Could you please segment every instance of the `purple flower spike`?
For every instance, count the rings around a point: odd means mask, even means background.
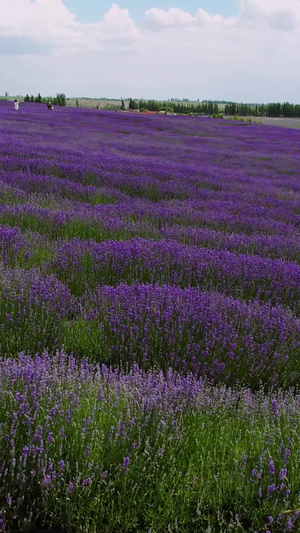
[[[269,458],[268,464],[268,468],[269,474],[273,475],[275,472],[275,468],[274,463],[272,459],[273,458]]]
[[[124,459],[123,466],[125,469],[128,469],[130,463],[130,459],[129,457],[125,457]]]
[[[43,487],[47,487],[51,484],[52,480],[51,476],[50,475],[46,475],[43,480],[42,483],[42,485]]]
[[[287,470],[288,469],[284,468],[280,470],[279,475],[279,477],[278,475],[280,481],[284,481],[282,480],[286,479],[287,475]]]
[[[67,489],[67,494],[70,495],[72,494],[74,488],[74,484],[71,482],[70,482]]]
[[[82,482],[82,487],[85,487],[91,484],[92,483],[92,479],[89,477]]]

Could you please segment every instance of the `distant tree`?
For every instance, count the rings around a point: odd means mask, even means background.
[[[268,103],[267,116],[272,117],[277,117],[281,115],[281,104],[279,103],[270,103],[269,105]]]
[[[211,101],[209,101],[208,104],[208,112],[209,114],[213,114],[214,112],[214,103]]]
[[[264,105],[266,104],[261,104],[263,105],[259,106],[259,115],[261,116],[265,116],[267,112],[267,106]]]
[[[76,107],[79,108],[79,102],[77,98],[76,101]]]
[[[30,100],[30,102],[34,102],[35,100],[33,95],[31,95]]]
[[[9,97],[9,94],[6,90],[5,95],[5,97]]]
[[[38,93],[37,97],[34,98],[34,102],[37,103],[42,103],[42,98],[40,93]]]
[[[162,107],[158,110],[161,112],[164,112],[166,114],[175,112],[174,111],[174,107],[172,106],[166,105]]]
[[[139,106],[137,107],[141,110],[142,108],[143,110],[146,109],[147,105],[146,106],[146,101],[142,99],[139,101]]]
[[[219,112],[219,108],[217,103],[214,103],[213,108],[213,112],[214,114],[218,114]]]
[[[66,106],[66,95],[63,93],[58,93],[56,97],[56,101],[57,101],[56,105],[61,106]]]
[[[26,96],[24,98],[24,102],[30,102],[30,97],[27,93]]]
[[[129,104],[129,108],[130,110],[134,110],[139,108],[139,106],[136,100],[135,100],[131,98],[130,97]]]
[[[160,106],[160,102],[158,101],[152,100],[148,100],[148,102],[146,102],[146,108],[150,111],[159,111]]]
[[[121,100],[121,108],[124,112],[126,110],[125,103],[122,97]]]
[[[46,103],[50,101],[53,105],[60,106],[66,106],[66,97],[64,93],[59,93],[54,97],[50,96],[44,99]]]

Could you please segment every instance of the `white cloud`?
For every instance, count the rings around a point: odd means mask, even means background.
[[[300,4],[299,0],[240,0],[240,18],[242,22],[256,24],[265,24],[276,30],[292,30],[298,26],[300,22]]]
[[[71,49],[75,52],[90,51],[102,51],[111,44],[114,49],[120,51],[123,44],[126,50],[129,43],[134,42],[138,37],[138,32],[133,21],[130,17],[127,9],[121,9],[114,3],[101,21],[93,24],[82,24],[77,21],[75,15],[69,12],[61,0],[36,0],[32,3],[28,0],[0,0],[0,37],[12,37],[29,39],[36,42],[37,54],[39,49],[38,44],[46,42],[51,43],[54,47]]]
[[[145,12],[146,28],[156,31],[170,28],[185,29],[196,29],[205,26],[218,26],[222,25],[226,26],[235,24],[238,21],[236,17],[225,18],[220,15],[211,15],[200,7],[194,15],[193,15],[183,10],[176,8],[171,8],[165,11],[165,10],[157,8],[151,8]]]
[[[186,27],[194,25],[195,19],[191,14],[177,8],[171,8],[166,11],[155,7],[150,9],[145,12],[146,24],[149,29],[157,30],[161,28],[179,28]]]
[[[213,27],[218,26],[234,26],[238,24],[255,26],[263,24],[277,30],[291,30],[297,27],[300,22],[300,0],[240,0],[240,16],[227,18],[220,15],[211,15],[200,7],[194,15],[181,9],[173,8],[166,10],[154,7],[145,12],[146,28],[156,31],[160,31],[170,28],[194,28],[204,26],[209,26]]]
[[[108,12],[104,16],[100,22],[92,24],[82,25],[83,30],[85,35],[84,40],[83,49],[92,51],[121,52],[128,51],[131,47],[139,38],[139,32],[135,25],[135,21],[131,18],[127,9],[121,9],[117,4],[113,4]]]
[[[153,7],[145,12],[143,24],[138,25],[127,9],[122,9],[115,2],[102,19],[92,24],[82,24],[65,6],[63,0],[0,0],[0,66],[5,90],[20,92],[53,92],[63,90],[68,94],[86,95],[131,96],[156,98],[179,97],[214,98],[252,101],[275,100],[281,99],[297,101],[300,93],[300,76],[294,66],[300,61],[300,0],[240,0],[238,17],[215,16],[200,8],[192,13],[178,7],[165,10]]]
[[[27,0],[0,0],[0,10],[1,14],[0,23],[0,35],[12,37],[25,37],[42,41],[47,40],[53,40],[57,43],[79,37],[79,25],[76,21],[74,15],[68,11],[61,0],[35,0],[34,4]]]

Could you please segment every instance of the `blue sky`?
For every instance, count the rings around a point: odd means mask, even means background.
[[[300,104],[300,72],[297,67],[300,63],[300,0],[4,0],[0,0],[0,93],[53,95],[63,91],[69,96],[83,96],[117,98],[121,96],[161,99],[173,98],[208,99],[254,102],[289,101]]]
[[[115,0],[120,7],[129,9],[131,16],[137,21],[142,21],[144,12],[149,9],[154,7],[158,7],[165,10],[170,8],[175,7],[191,12],[196,12],[197,9],[202,8],[212,14],[221,14],[225,16],[229,16],[237,14],[238,10],[238,0],[149,0]],[[64,4],[77,15],[78,20],[82,22],[92,22],[98,20],[103,14],[109,10],[113,2],[109,0],[65,0]]]

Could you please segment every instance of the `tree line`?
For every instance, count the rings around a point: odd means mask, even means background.
[[[225,105],[225,111],[224,109],[226,115],[242,116],[269,117],[291,117],[296,118],[300,117],[300,104],[291,104],[286,102],[281,104],[282,103],[257,104],[253,105],[247,104],[242,104],[232,103]]]
[[[33,96],[33,95],[29,96],[28,93],[24,98],[24,102],[28,102],[41,103],[47,104],[50,101],[53,105],[62,106],[66,106],[66,95],[63,93],[58,93],[55,98],[50,96],[48,97],[42,97],[40,93],[39,92],[37,96]]]
[[[278,117],[282,116],[287,117],[300,118],[300,104],[280,103],[256,104],[228,103],[220,107],[217,102],[209,101],[190,103],[171,100],[169,101],[146,100],[142,99],[138,100],[130,98],[129,105],[129,110],[136,110],[162,112],[172,112],[180,114],[201,114],[210,115],[223,113],[230,116]]]
[[[219,107],[217,103],[209,101],[207,102],[198,102],[193,104],[185,102],[166,101],[146,100],[143,99],[137,100],[130,98],[129,103],[129,110],[145,110],[159,112],[165,111],[166,112],[172,112],[182,114],[215,114],[219,113]]]

